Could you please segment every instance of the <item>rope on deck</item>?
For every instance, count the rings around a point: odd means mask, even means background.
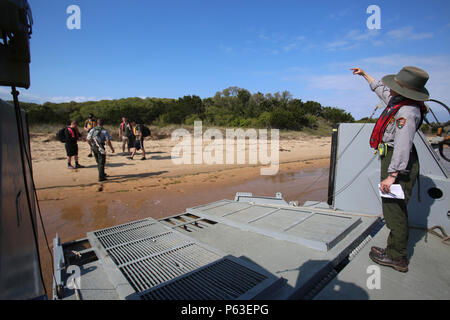
[[[444,229],[440,226],[435,226],[433,227],[428,229],[428,232],[442,239],[441,242],[445,244],[446,245],[450,245],[450,238],[446,233]],[[434,230],[437,229],[441,232],[441,234],[440,234]]]

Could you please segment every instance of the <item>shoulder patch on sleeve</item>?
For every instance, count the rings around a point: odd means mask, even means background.
[[[398,129],[402,129],[406,124],[407,121],[406,118],[402,117],[400,119],[399,117],[396,121],[396,125]]]

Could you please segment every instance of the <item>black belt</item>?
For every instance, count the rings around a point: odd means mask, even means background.
[[[410,152],[413,152],[415,150],[417,154],[417,150],[415,149],[415,145],[413,144]],[[386,145],[388,150],[394,150],[394,147],[387,145]]]

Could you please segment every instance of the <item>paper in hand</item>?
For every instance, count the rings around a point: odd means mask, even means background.
[[[390,187],[390,192],[386,193],[382,193],[380,189],[380,184],[378,184],[379,193],[381,197],[387,198],[400,199],[405,199],[404,193],[400,184],[392,184]]]

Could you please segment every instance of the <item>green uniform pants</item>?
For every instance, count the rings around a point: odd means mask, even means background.
[[[99,176],[99,180],[101,180],[105,179],[105,170],[106,156],[105,154],[101,154],[97,146],[93,146],[92,148],[96,162],[97,162]]]
[[[398,199],[382,198],[382,204],[383,214],[386,222],[386,226],[391,230],[387,242],[386,251],[388,258],[395,259],[407,256],[407,245],[409,233],[407,205],[411,195],[413,187],[419,173],[419,163],[416,149],[413,147],[407,167],[409,174],[399,174],[395,182],[396,184],[400,184],[405,194],[405,199],[403,200]],[[388,177],[388,168],[390,164],[393,153],[393,148],[389,147],[386,156],[383,157],[381,161],[381,181]]]

